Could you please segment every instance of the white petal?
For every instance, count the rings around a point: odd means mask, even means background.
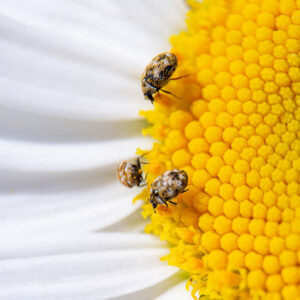
[[[185,289],[185,286],[187,278],[187,274],[179,270],[178,272],[171,276],[165,280],[160,282],[157,284],[148,288],[142,289],[126,295],[114,298],[110,298],[110,300],[130,300],[134,299],[151,300],[171,300],[169,299],[176,300],[191,300],[191,296],[189,292]]]
[[[157,0],[151,2],[130,0],[120,1],[74,1],[64,0],[44,1],[30,0],[25,2],[20,0],[5,1],[0,0],[1,8],[0,38],[1,42],[0,71],[0,152],[1,177],[0,190],[3,194],[0,204],[0,234],[6,235],[10,232],[21,234],[36,234],[40,232],[99,230],[129,216],[138,206],[132,206],[131,199],[136,192],[117,185],[114,169],[121,160],[132,156],[138,146],[145,146],[145,141],[139,133],[143,123],[137,120],[137,114],[144,102],[141,96],[139,76],[146,63],[157,52],[168,49],[167,37],[183,24],[184,11],[181,1],[164,1],[163,5]],[[163,11],[168,12],[165,17]]]
[[[58,232],[62,231],[77,232],[95,231],[110,225],[121,220],[129,215],[139,207],[140,203],[132,204],[132,191],[120,186],[120,184],[110,184],[105,187],[100,185],[98,188],[89,188],[85,189],[79,186],[77,191],[76,187],[70,191],[61,191],[57,190],[51,193],[50,190],[43,192],[37,188],[36,193],[32,192],[17,194],[9,194],[3,195],[0,204],[0,225],[0,236],[4,235],[8,236],[12,233],[23,235],[28,235],[46,232]],[[76,184],[76,179],[73,184]],[[87,185],[90,182],[86,181]]]
[[[167,244],[160,242],[158,238],[146,234],[138,233],[108,233],[104,232],[90,233],[65,233],[57,232],[44,235],[33,235],[23,236],[11,234],[9,239],[1,245],[0,252],[0,259],[1,261],[9,259],[30,258],[54,255],[62,255],[70,253],[87,253],[104,251],[123,250],[131,250],[161,248],[165,247]]]
[[[139,77],[146,63],[156,54],[169,48],[167,41],[169,35],[177,31],[183,24],[184,9],[177,9],[182,1],[166,1],[162,7],[160,0],[152,0],[151,2],[130,0],[124,1],[77,2],[65,0],[48,2],[32,0],[25,3],[21,0],[6,1],[1,0],[1,23],[0,32],[2,36],[0,64],[0,86],[4,97],[0,98],[0,105],[53,116],[81,119],[108,119],[108,117],[126,119],[137,116],[139,108],[146,107],[141,95]]]
[[[134,233],[143,233],[145,227],[150,221],[149,219],[145,220],[142,218],[140,210],[138,209],[125,218],[124,218],[113,224],[109,226],[106,226],[103,230],[108,233],[119,232],[123,232],[123,233],[127,232]]]
[[[147,126],[145,121],[136,117],[129,120],[117,120],[111,119],[105,121],[101,119],[90,121],[76,120],[57,117],[59,116],[51,117],[44,116],[4,108],[0,106],[0,136],[4,139],[31,143],[52,144],[75,144],[79,144],[105,141],[117,139],[123,139],[141,137],[141,128]]]
[[[70,118],[84,120],[91,120],[110,121],[134,119],[138,116],[139,110],[147,107],[145,103],[141,102],[139,107],[136,103],[128,100],[137,98],[127,93],[115,95],[111,93],[107,95],[100,95],[94,98],[88,96],[84,97],[76,94],[65,93],[51,89],[45,89],[38,87],[19,81],[14,81],[6,78],[2,78],[0,73],[0,89],[5,91],[0,99],[0,105],[7,108],[27,111],[53,117]],[[148,110],[151,104],[148,103]]]
[[[154,0],[148,1],[128,0],[104,1],[36,0],[0,0],[0,41],[1,45],[0,68],[0,193],[0,238],[7,243],[0,249],[0,299],[101,299],[116,298],[158,285],[172,275],[177,269],[163,264],[158,258],[166,253],[158,241],[143,235],[111,234],[115,231],[137,230],[134,224],[141,230],[143,222],[134,213],[140,204],[132,205],[131,200],[136,191],[126,189],[117,183],[114,170],[119,161],[133,156],[137,147],[147,145],[139,134],[142,124],[138,116],[138,110],[153,107],[142,99],[139,77],[146,63],[156,54],[169,49],[168,36],[182,29],[185,10],[182,0]],[[86,234],[104,228],[110,233]],[[129,222],[123,227],[121,220]]]
[[[188,279],[184,279],[184,280],[169,289],[154,299],[157,300],[171,300],[169,299],[176,300],[191,300],[192,298],[190,292],[186,290],[185,286],[186,284],[186,280]]]
[[[166,253],[166,250],[158,248],[145,249],[109,250],[97,251],[94,249],[95,245],[95,240],[87,242],[87,247],[93,250],[87,252],[79,250],[85,246],[77,247],[78,252],[64,254],[44,256],[22,259],[23,258],[0,261],[0,298],[7,299],[105,299],[119,296],[154,285],[164,280],[176,272],[176,268],[164,265],[158,258]],[[68,243],[68,237],[65,242]]]
[[[76,143],[62,143],[58,144],[48,143],[23,142],[0,139],[0,164],[2,168],[6,170],[38,172],[66,172],[84,170],[103,167],[109,165],[115,169],[118,164],[117,162],[122,160],[127,159],[135,153],[137,145],[146,145],[145,139],[139,138],[129,138],[127,139],[117,139],[98,142]],[[148,145],[151,145],[149,140]]]
[[[22,154],[26,157],[25,151],[19,151],[21,147],[10,152],[8,147],[6,157],[12,156],[11,165],[12,170],[6,169],[0,171],[1,180],[0,187],[2,194],[0,204],[0,234],[9,234],[9,232],[17,232],[21,234],[31,234],[46,231],[63,230],[74,231],[97,230],[121,220],[138,208],[140,204],[132,205],[132,197],[139,191],[135,189],[128,189],[119,183],[116,176],[117,163],[105,164],[109,163],[110,155],[120,156],[118,145],[107,154],[106,161],[103,160],[102,154],[103,148],[100,142],[97,154],[92,150],[85,156],[86,160],[80,158],[80,151],[70,152],[78,155],[77,159],[73,157],[74,161],[70,160],[71,155],[62,147],[57,147],[66,153],[54,156],[53,151],[49,151],[53,146],[44,146],[46,155],[42,156],[43,148],[40,143],[41,155],[36,154],[32,157],[29,150],[27,160],[19,159]],[[84,163],[92,159],[98,160],[99,166],[94,168],[91,162],[88,169],[85,165],[83,170],[72,171],[77,163],[76,169],[80,167],[78,163]],[[22,171],[16,169],[18,159],[23,166]],[[73,149],[77,147],[85,148],[79,142]],[[51,170],[56,166],[57,171]],[[35,166],[41,170],[34,170]],[[131,151],[134,152],[134,144]],[[46,170],[49,165],[50,171]],[[24,144],[27,148],[28,143]],[[60,169],[62,164],[64,168]],[[126,154],[125,150],[122,155]]]

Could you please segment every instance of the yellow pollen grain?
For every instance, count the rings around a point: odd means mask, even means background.
[[[156,215],[148,201],[149,187],[139,196],[147,201],[143,206],[143,216],[150,219],[145,232],[157,234],[172,245],[169,254],[164,259],[190,274],[189,285],[195,300],[198,295],[206,295],[212,299],[244,299],[289,300],[300,299],[300,183],[300,54],[300,0],[263,0],[203,1],[187,0],[192,8],[187,15],[187,27],[185,31],[171,37],[172,51],[178,57],[178,66],[174,77],[190,74],[180,80],[170,80],[166,88],[179,98],[175,98],[162,92],[155,95],[154,110],[141,113],[151,125],[142,133],[151,135],[156,141],[145,156],[149,163],[143,167],[149,186],[155,178],[166,170],[176,168],[185,170],[189,174],[188,191],[175,198],[176,205],[169,205],[168,209],[158,206]]]
[[[265,284],[266,276],[261,270],[252,270],[254,271],[250,271],[247,277],[247,282],[249,287],[252,288],[263,288]]]
[[[282,289],[283,283],[283,281],[280,275],[278,274],[274,274],[276,275],[272,275],[268,276],[266,283],[266,288],[267,286],[268,291],[273,292],[278,292]]]
[[[238,245],[239,249],[246,253],[250,252],[253,248],[254,242],[254,237],[251,235],[247,233],[242,233],[238,238]]]
[[[202,236],[201,243],[204,249],[209,252],[215,249],[219,249],[220,247],[220,236],[214,232],[212,231],[206,231]]]
[[[232,250],[228,256],[228,259],[229,265],[233,267],[234,268],[240,268],[244,266],[244,260],[245,254],[241,251],[237,250]]]
[[[225,269],[227,264],[227,255],[224,251],[220,250],[214,250],[210,252],[208,256],[208,264],[210,268],[215,269]]]

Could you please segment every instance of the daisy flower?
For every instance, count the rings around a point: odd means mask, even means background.
[[[182,23],[185,7],[181,1],[165,1],[163,5],[157,1],[129,1],[54,2],[50,4],[34,1],[24,4],[19,1],[1,2],[4,54],[1,59],[2,106],[3,134],[2,142],[3,160],[3,215],[0,233],[6,242],[2,249],[0,292],[1,298],[92,299],[182,299],[186,298],[229,299],[300,299],[300,199],[299,195],[300,147],[300,105],[299,101],[300,75],[300,2],[293,0],[205,0],[201,3],[190,0],[185,29]],[[120,188],[115,181],[114,166],[117,160],[130,157],[138,144],[138,154],[145,154],[145,138],[140,137],[135,130],[143,126],[143,135],[150,135],[156,140],[146,156],[149,164],[144,167],[149,185],[133,200],[144,200],[142,215],[148,222],[144,231],[159,236],[165,243],[159,242],[153,237],[139,233],[143,224],[136,212],[141,201],[131,207],[132,192]],[[167,39],[171,35],[172,53],[176,54],[179,63],[174,77],[190,75],[178,81],[171,81],[166,88],[177,97],[161,94],[155,95],[154,108],[142,101],[137,77],[152,56],[169,49]],[[159,206],[155,214],[148,200],[150,183],[159,175],[172,168],[184,169],[189,177],[188,191],[177,198],[177,205]],[[137,112],[143,106],[141,114],[152,125],[148,127],[137,118]],[[182,278],[188,278],[186,288],[191,291],[191,296],[184,292]]]

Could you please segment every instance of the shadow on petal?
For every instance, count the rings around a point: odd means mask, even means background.
[[[133,293],[122,296],[121,296],[114,298],[109,298],[109,300],[129,300],[136,299],[147,300],[151,300],[155,299],[165,292],[169,289],[187,279],[187,275],[186,273],[182,271],[178,271],[178,272],[161,282],[157,284],[147,288],[140,290],[137,291]]]
[[[141,128],[146,127],[146,121],[141,119],[123,120],[101,121],[75,120],[57,117],[54,117],[13,110],[0,107],[0,136],[5,139],[11,139],[21,141],[45,142],[50,143],[79,143],[118,139],[125,139],[131,137],[141,136]]]
[[[33,172],[6,170],[0,170],[0,175],[2,179],[0,183],[0,192],[11,194],[12,192],[15,194],[20,193],[41,194],[65,192],[73,192],[77,190],[97,189],[108,186],[110,184],[118,184],[116,173],[117,163],[101,167],[102,168],[97,168],[86,170],[63,172]]]
[[[122,232],[127,233],[129,232],[132,233],[132,232],[137,233],[143,233],[144,231],[145,226],[149,223],[149,220],[144,220],[141,215],[140,209],[138,209],[128,216],[111,225],[100,230],[98,231],[108,233]],[[161,244],[164,245],[164,243]]]

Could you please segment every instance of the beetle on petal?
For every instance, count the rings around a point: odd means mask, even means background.
[[[136,164],[131,163],[126,161],[122,161],[119,166],[117,170],[117,175],[120,182],[124,185],[130,188],[136,186],[140,187],[144,186],[145,182],[145,178],[143,178],[140,157],[136,160]]]

